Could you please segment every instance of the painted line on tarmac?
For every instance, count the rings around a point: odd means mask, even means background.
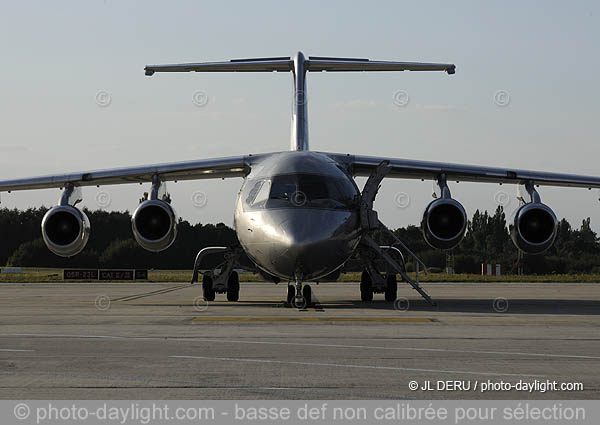
[[[175,355],[168,358],[191,359],[227,361],[231,361],[255,363],[268,363],[294,365],[311,366],[317,366],[360,369],[373,369],[382,370],[405,371],[416,372],[437,373],[460,374],[495,376],[532,377],[544,377],[544,375],[524,374],[504,373],[465,371],[413,368],[397,367],[384,366],[364,365],[359,365],[332,363],[311,362],[289,361],[276,360],[256,359],[233,358],[223,357],[211,357],[197,356]]]
[[[419,351],[434,352],[464,353],[465,354],[483,354],[506,355],[520,355],[527,356],[550,357],[566,358],[589,359],[600,360],[600,356],[573,355],[565,354],[538,353],[520,352],[493,351],[471,350],[463,350],[439,348],[425,348],[403,347],[370,346],[362,345],[329,344],[307,343],[282,342],[262,341],[230,340],[207,339],[201,338],[202,341],[213,342],[252,344],[282,345],[318,347],[331,348],[347,348],[366,349],[389,350]]]
[[[226,322],[372,322],[383,323],[387,322],[426,323],[438,322],[434,319],[417,317],[328,317],[267,317],[269,316],[259,317],[229,316],[206,316],[202,317],[193,317],[192,322],[217,322],[221,321]]]
[[[0,349],[0,352],[33,352],[36,350],[20,349]]]
[[[587,359],[600,360],[600,356],[573,355],[565,354],[538,353],[518,352],[492,351],[470,350],[463,350],[439,348],[425,348],[403,347],[370,346],[362,345],[327,344],[309,343],[280,342],[264,341],[230,340],[208,339],[201,338],[202,341],[227,343],[246,344],[284,345],[330,348],[368,349],[383,350],[423,351],[428,352],[458,353],[467,354],[481,354],[504,355],[515,355],[543,357],[562,358]],[[190,340],[181,338],[181,340]],[[176,340],[179,338],[172,338]]]
[[[121,302],[130,301],[151,296],[159,295],[190,287],[192,285],[187,284],[183,285],[179,285],[161,289],[154,291],[126,296],[121,297],[109,300],[112,302]]]
[[[414,351],[452,353],[475,354],[508,355],[516,355],[538,357],[560,358],[583,359],[600,360],[600,356],[575,355],[565,354],[540,353],[522,352],[497,351],[465,350],[438,348],[393,347],[358,345],[329,344],[261,341],[239,340],[217,339],[212,339],[197,337],[184,338],[180,337],[155,337],[133,336],[93,335],[59,334],[12,333],[0,333],[0,337],[29,337],[52,338],[106,339],[125,340],[145,340],[195,342],[199,341],[208,342],[238,344],[248,344],[281,345],[331,348],[364,349]]]

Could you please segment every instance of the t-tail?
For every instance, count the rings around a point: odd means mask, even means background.
[[[287,57],[236,59],[224,62],[186,63],[182,64],[150,65],[145,67],[146,75],[150,76],[157,72],[292,72],[294,79],[291,136],[291,150],[300,151],[309,150],[308,131],[306,73],[310,72],[385,71],[444,71],[450,74],[455,74],[455,64],[406,62],[382,61],[372,61],[368,59],[325,57],[311,56],[307,58],[299,51],[293,58]]]

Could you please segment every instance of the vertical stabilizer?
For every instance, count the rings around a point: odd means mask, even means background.
[[[293,73],[294,77],[293,98],[292,123],[291,128],[291,150],[300,151],[309,151],[308,138],[307,104],[306,87],[306,60],[302,52],[298,52],[294,58],[293,63]]]

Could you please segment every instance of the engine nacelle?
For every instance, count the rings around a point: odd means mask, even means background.
[[[539,254],[551,247],[556,237],[558,228],[558,221],[552,209],[543,203],[532,202],[522,206],[515,212],[511,230],[511,238],[516,247],[525,252],[531,254]]]
[[[467,216],[464,208],[459,202],[451,198],[439,198],[432,201],[425,209],[421,225],[424,237],[427,243],[433,247],[439,249],[450,249],[458,245],[465,235],[467,224]]]
[[[41,226],[43,239],[49,250],[55,254],[64,257],[70,257],[75,255],[82,251],[86,245],[89,238],[90,230],[90,223],[86,214],[80,210],[70,205],[60,205],[52,208],[44,215]]]
[[[161,200],[154,199],[142,202],[133,213],[132,218],[132,228],[134,236],[139,245],[149,251],[158,252],[167,249],[174,242],[177,233],[176,228],[177,220],[177,216],[170,204]]]

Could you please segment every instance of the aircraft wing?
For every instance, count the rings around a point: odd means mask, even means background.
[[[237,177],[244,177],[250,170],[249,158],[245,156],[230,157],[198,160],[119,168],[85,172],[79,172],[66,174],[50,175],[20,179],[0,180],[0,192],[7,191],[53,188],[61,188],[67,183],[71,183],[76,186],[108,185],[147,182],[152,182],[152,176],[157,175],[164,181]]]
[[[546,186],[554,186],[590,188],[600,188],[600,177],[516,169],[510,168],[490,167],[449,163],[413,160],[398,158],[337,154],[333,154],[338,160],[347,163],[350,167],[352,174],[356,176],[369,176],[372,170],[383,161],[389,161],[391,169],[386,177],[413,179],[435,179],[441,174],[445,174],[448,181],[457,181],[520,184],[531,180],[535,185]]]

